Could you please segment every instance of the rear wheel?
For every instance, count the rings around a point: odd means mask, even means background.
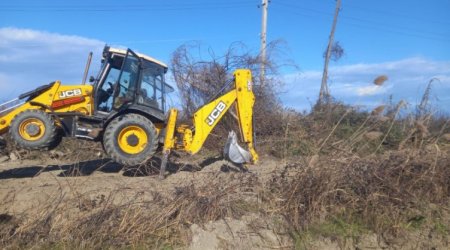
[[[13,140],[19,147],[27,149],[32,149],[34,150],[54,147],[58,141],[58,132],[57,127],[53,119],[50,115],[43,111],[39,110],[27,110],[22,112],[15,116],[10,125],[9,131],[10,135]]]
[[[125,114],[127,115],[120,116],[111,121],[107,127],[103,136],[103,145],[106,152],[113,160],[127,166],[132,166],[144,163],[152,157],[156,150],[158,142],[156,129],[150,120],[138,114]]]

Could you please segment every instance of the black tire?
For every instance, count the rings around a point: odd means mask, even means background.
[[[107,154],[115,161],[126,166],[134,166],[145,163],[148,160],[154,155],[158,145],[158,141],[156,129],[151,121],[143,116],[136,114],[125,114],[116,118],[109,123],[103,135],[103,146]],[[144,132],[147,138],[146,142],[141,140],[138,136],[138,141],[132,144],[137,144],[130,147],[143,148],[142,151],[134,153],[126,152],[126,149],[122,148],[119,142],[120,138],[124,138],[128,141],[128,137],[123,136],[124,131],[129,128],[137,128]],[[130,146],[129,144],[125,146]]]
[[[22,112],[15,116],[10,125],[9,129],[9,133],[11,137],[15,144],[20,147],[26,149],[36,150],[41,149],[47,149],[55,147],[60,140],[59,139],[58,127],[56,125],[52,116],[43,111],[34,109],[35,110],[27,110]],[[26,128],[30,126],[35,128],[39,127],[37,132],[35,130],[32,132],[38,133],[33,137],[28,133]],[[34,125],[38,123],[41,124],[41,127]],[[27,139],[26,135],[30,135]]]

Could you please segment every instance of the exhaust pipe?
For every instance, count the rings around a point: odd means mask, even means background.
[[[89,73],[89,70],[92,58],[93,52],[90,52],[88,56],[88,57],[84,73],[83,77],[82,84],[85,85],[88,73]]]

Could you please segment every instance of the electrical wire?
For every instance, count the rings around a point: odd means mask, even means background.
[[[353,17],[346,15],[345,16],[345,12],[340,15],[340,18],[345,19],[347,19],[361,22],[374,24],[376,25],[380,25],[398,28],[402,30],[407,30],[415,32],[426,33],[434,35],[442,36],[446,36],[445,34],[439,33],[423,30],[412,29],[409,27],[399,26],[392,23],[387,24],[385,23],[359,18]],[[290,9],[294,8],[300,10],[308,11],[317,13],[323,15],[329,16],[329,17],[333,16],[333,13],[329,12],[322,11],[314,9],[301,7],[296,5],[289,4],[283,3],[279,3],[279,5],[286,7]]]
[[[392,24],[386,24],[369,20],[358,18],[341,15],[341,22],[354,26],[358,28],[371,29],[389,32],[401,35],[410,36],[432,40],[445,41],[450,41],[450,37],[446,36],[445,34],[433,32],[425,31],[418,30],[404,27],[400,27]],[[334,14],[326,12],[313,9],[305,8],[288,4],[277,4],[279,5],[271,6],[276,8],[277,10],[280,6],[284,14],[285,10],[295,15],[312,17],[316,17],[316,15],[311,14],[311,12],[330,17]]]
[[[257,5],[252,1],[238,1],[232,2],[229,1],[225,2],[192,2],[173,4],[131,4],[109,5],[108,6],[102,5],[82,5],[78,4],[74,5],[40,5],[0,5],[0,11],[3,12],[116,12],[139,11],[163,11],[186,10],[207,10],[216,9],[218,10],[226,8],[235,8],[253,6]]]
[[[393,10],[389,10],[383,9],[384,10],[374,8],[372,7],[368,8],[359,6],[348,2],[344,2],[341,9],[345,10],[346,9],[359,10],[359,11],[372,14],[377,13],[391,18],[393,17],[401,19],[406,19],[414,21],[426,22],[430,23],[450,25],[450,22],[446,22],[442,20],[433,20],[425,18],[422,16],[416,16],[408,15],[402,12]],[[278,5],[283,5],[295,8],[304,8],[304,6],[298,5],[299,1],[293,1],[296,3],[290,3],[287,1],[273,1],[273,4]],[[327,4],[326,8],[334,8],[334,4]],[[320,3],[324,4],[327,2],[315,2],[316,3]],[[332,13],[327,13],[327,15],[332,15]]]

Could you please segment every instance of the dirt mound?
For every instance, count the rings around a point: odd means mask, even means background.
[[[193,224],[190,228],[192,235],[192,239],[188,248],[192,250],[213,249],[263,249],[286,248],[292,248],[292,242],[289,235],[276,225],[270,220],[263,220],[264,216],[260,214],[250,214],[241,217],[239,220],[231,218],[226,218],[215,221],[210,221],[203,225]],[[278,220],[282,220],[280,217]]]

